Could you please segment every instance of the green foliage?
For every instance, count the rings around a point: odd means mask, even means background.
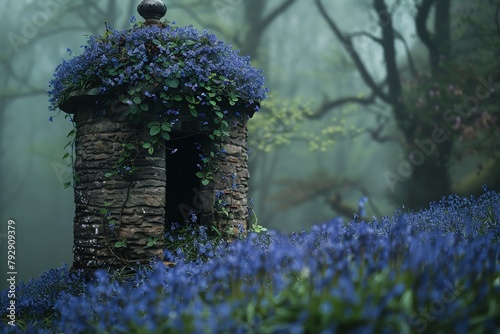
[[[268,153],[276,149],[290,145],[294,142],[304,142],[309,144],[310,150],[316,150],[325,151],[332,148],[338,141],[342,137],[353,138],[363,133],[364,129],[350,124],[348,118],[352,116],[358,109],[354,106],[350,106],[342,109],[338,116],[333,117],[328,123],[329,125],[322,124],[320,131],[313,131],[310,126],[305,126],[313,115],[313,110],[310,102],[305,102],[298,99],[284,99],[272,94],[262,104],[260,112],[253,117],[252,122],[248,123],[250,147],[264,153]]]
[[[205,261],[214,256],[214,251],[216,248],[225,244],[225,237],[224,232],[218,230],[216,226],[212,225],[209,227],[195,224],[187,225],[174,224],[165,236],[165,247],[166,259],[175,261],[179,257],[188,262],[194,261]]]
[[[449,197],[419,212],[397,212],[393,218],[384,217],[380,220],[343,222],[336,219],[324,224],[314,226],[311,231],[285,235],[273,231],[262,235],[252,234],[247,239],[230,243],[225,242],[221,232],[195,225],[174,227],[167,233],[165,254],[168,267],[162,262],[141,267],[121,268],[115,271],[98,270],[95,274],[96,280],[76,286],[67,271],[43,276],[38,280],[18,287],[19,304],[19,318],[25,329],[32,325],[34,330],[83,333],[99,331],[114,332],[119,328],[121,332],[195,333],[354,333],[451,333],[460,332],[495,333],[499,325],[500,287],[498,260],[500,253],[500,196],[494,192],[486,192],[479,198]],[[0,306],[5,309],[9,302],[7,290],[0,293]]]
[[[126,248],[127,246],[127,241],[125,240],[119,240],[121,241],[117,241],[114,245],[115,248]]]
[[[145,27],[133,22],[133,29],[122,31],[107,30],[103,36],[91,36],[83,54],[59,65],[50,84],[51,105],[50,109],[54,110],[66,101],[69,95],[75,91],[90,87],[96,87],[102,97],[101,103],[108,106],[116,100],[127,106],[123,112],[133,123],[140,124],[149,120],[147,125],[149,136],[140,143],[125,142],[125,148],[115,169],[106,174],[109,177],[125,174],[121,167],[133,168],[134,156],[133,150],[145,149],[151,155],[169,139],[173,127],[178,120],[178,116],[188,111],[194,117],[199,118],[205,129],[211,129],[210,138],[215,142],[219,142],[230,135],[230,127],[227,118],[228,108],[257,106],[255,102],[264,99],[267,91],[261,71],[252,67],[248,58],[241,57],[227,45],[207,32],[201,33],[191,27],[174,28],[163,24],[159,27]],[[214,171],[209,160],[217,154],[218,144],[214,143],[211,153],[204,163],[205,169],[202,179],[204,184],[212,180],[208,175]],[[129,174],[134,171],[129,169],[125,171]]]
[[[268,229],[258,223],[258,218],[252,206],[250,206],[249,212],[250,210],[249,227],[250,225],[249,230],[251,232],[259,233],[266,232]]]
[[[214,180],[214,175],[217,170],[223,142],[230,136],[232,123],[238,118],[246,122],[246,111],[258,108],[259,101],[266,98],[267,91],[262,71],[252,67],[249,57],[242,57],[229,46],[206,31],[201,33],[192,27],[171,27],[167,23],[152,27],[141,25],[132,20],[133,29],[118,31],[109,29],[101,36],[91,36],[82,54],[60,64],[50,83],[50,110],[63,107],[68,98],[85,90],[92,90],[98,98],[97,102],[103,118],[126,116],[137,128],[136,132],[122,142],[122,149],[114,167],[103,176],[110,178],[121,178],[129,181],[129,191],[136,170],[136,159],[145,150],[147,154],[152,155],[165,148],[175,126],[190,116],[189,122],[195,122],[199,132],[206,133],[211,140],[211,147],[200,147],[201,169],[197,174],[202,185],[206,186]],[[126,242],[122,240],[115,243],[115,248],[126,248]],[[146,245],[151,248],[157,242],[151,238]],[[107,218],[103,220],[111,229],[114,225]],[[108,209],[102,209],[101,215],[109,215]]]
[[[67,135],[67,139],[68,138],[72,139],[64,146],[64,149],[70,149],[71,151],[64,154],[62,158],[63,161],[67,161],[67,166],[73,169],[74,167],[74,155],[73,155],[75,147],[76,129],[76,125],[71,115],[67,114],[66,113],[65,118],[71,121],[73,127]],[[75,182],[77,181],[76,177],[73,172],[68,178],[68,180],[63,183],[64,188],[74,187]]]
[[[151,238],[151,237],[147,239],[146,249],[147,248],[154,247],[157,243],[158,242],[158,238]]]

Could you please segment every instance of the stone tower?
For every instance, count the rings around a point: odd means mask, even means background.
[[[148,151],[147,141],[152,132],[151,124],[158,120],[158,115],[166,112],[165,107],[150,98],[143,109],[145,116],[138,122],[131,119],[129,109],[134,104],[120,100],[118,91],[114,100],[103,103],[103,92],[97,86],[87,90],[72,91],[58,108],[72,115],[76,129],[74,167],[74,195],[75,203],[74,234],[74,268],[93,269],[105,266],[115,266],[143,263],[163,258],[165,230],[174,222],[182,224],[190,223],[212,225],[231,239],[247,232],[250,211],[247,197],[249,174],[247,164],[247,133],[246,122],[258,108],[258,102],[241,100],[236,103],[222,99],[215,110],[210,103],[200,105],[195,114],[183,100],[184,91],[175,87],[169,88],[181,96],[174,103],[177,113],[175,123],[167,125],[169,132],[155,150]],[[159,0],[143,0],[137,8],[145,22],[139,30],[165,25],[159,21],[166,13],[166,6]],[[206,158],[210,158],[210,173],[200,173],[200,166]],[[155,90],[151,87],[139,87],[143,95],[150,96]],[[224,121],[222,130],[220,121],[214,122],[208,118],[223,117]],[[123,162],[125,158],[134,162],[127,166]],[[225,132],[224,136],[214,136],[218,131]]]

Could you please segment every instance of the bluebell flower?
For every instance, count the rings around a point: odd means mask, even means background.
[[[134,16],[130,21],[134,26],[133,30],[124,31],[108,30],[106,37],[91,36],[85,46],[83,54],[64,61],[58,66],[50,83],[49,98],[51,110],[58,108],[67,94],[83,85],[101,87],[105,90],[120,87],[126,90],[129,85],[142,85],[153,77],[159,85],[163,83],[163,91],[167,91],[171,88],[164,84],[165,78],[176,78],[181,80],[180,84],[196,92],[202,83],[207,85],[215,72],[219,77],[211,84],[214,93],[221,95],[232,92],[252,105],[254,101],[265,99],[267,92],[262,72],[252,67],[248,57],[241,57],[227,45],[206,31],[200,32],[191,27],[167,28],[153,27],[137,27]],[[124,51],[128,57],[123,57]]]
[[[426,330],[463,333],[475,328],[485,332],[494,332],[498,326],[493,307],[499,296],[498,282],[500,254],[500,195],[491,190],[476,198],[448,197],[424,210],[407,214],[399,211],[392,217],[383,217],[367,222],[346,222],[335,219],[289,235],[275,231],[260,235],[251,232],[244,240],[216,243],[208,235],[207,227],[190,224],[183,233],[178,233],[184,226],[173,222],[165,235],[166,244],[190,239],[190,247],[164,250],[165,260],[175,262],[175,268],[166,268],[161,262],[152,264],[150,270],[139,270],[132,280],[119,281],[104,270],[98,271],[93,281],[86,282],[70,279],[67,270],[48,271],[37,280],[16,287],[20,315],[33,332],[97,332],[249,333],[265,328],[274,333],[305,332],[331,333],[340,331],[347,333],[397,332],[402,328],[409,332],[422,330],[420,319],[433,319],[426,322]],[[222,205],[229,205],[223,199],[232,197],[219,189],[214,196]],[[9,302],[6,291],[0,293],[0,308],[5,309]]]
[[[366,212],[365,211],[365,206],[368,201],[368,198],[365,196],[358,201],[358,215],[361,217],[365,217]]]

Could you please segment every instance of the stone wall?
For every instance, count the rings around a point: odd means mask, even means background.
[[[220,162],[220,172],[215,177],[214,187],[215,207],[215,219],[218,228],[222,231],[229,229],[234,236],[238,236],[242,231],[245,236],[248,229],[248,218],[249,214],[247,193],[248,193],[249,172],[247,164],[248,160],[246,117],[236,117],[232,120],[230,120],[232,128],[230,138],[224,138],[222,158]],[[220,210],[223,203],[227,214]]]
[[[73,268],[95,269],[105,266],[119,266],[145,262],[163,257],[165,227],[169,214],[166,210],[167,192],[180,189],[168,189],[166,155],[170,153],[158,148],[152,156],[142,148],[142,141],[147,138],[147,121],[135,126],[121,110],[114,113],[109,110],[103,111],[95,106],[96,96],[80,96],[70,101],[63,110],[75,114],[76,132],[75,179],[74,258]],[[231,127],[230,136],[222,139],[222,152],[216,156],[214,179],[207,185],[200,184],[193,194],[193,206],[200,224],[207,225],[212,224],[231,239],[246,235],[248,228],[249,212],[247,195],[249,178],[246,122],[247,117],[244,111],[240,111],[240,116],[226,116]],[[184,114],[174,130],[194,134],[201,134],[208,139],[202,143],[202,152],[207,156],[213,151],[213,142],[209,140],[210,129],[201,130],[200,120]],[[116,168],[127,141],[139,148],[131,152],[130,161],[119,168],[121,175],[104,176]],[[126,241],[126,247],[114,247],[117,241]],[[127,174],[127,167],[137,167],[131,175]],[[176,145],[173,141],[165,143],[167,147]],[[157,240],[154,245],[147,245],[151,239]]]
[[[133,160],[135,166],[141,168],[129,179],[119,176],[105,177],[106,173],[110,172],[120,157],[123,147],[122,143],[129,141],[140,141],[142,135],[125,116],[111,114],[99,115],[94,111],[94,105],[82,103],[75,112],[75,120],[77,128],[76,143],[76,156],[74,164],[76,177],[75,196],[74,241],[74,268],[83,268],[102,267],[103,264],[114,265],[123,265],[127,263],[120,259],[132,261],[157,258],[161,259],[163,255],[163,242],[165,219],[165,167],[164,152],[158,151],[152,156],[141,151]],[[146,247],[148,238],[159,239],[154,247]],[[115,248],[115,243],[120,240],[126,240],[126,247]],[[115,226],[110,225],[109,221],[116,221]]]

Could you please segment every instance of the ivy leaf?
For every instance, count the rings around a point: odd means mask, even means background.
[[[119,241],[115,243],[114,247],[117,248],[125,248],[126,246],[126,241]]]
[[[76,130],[72,130],[68,133],[67,138],[77,135],[76,134]]]
[[[163,131],[162,130],[161,135],[165,140],[170,140],[170,136],[168,132]]]
[[[163,131],[169,132],[171,131],[171,127],[170,123],[166,122],[163,122],[161,127]]]
[[[151,156],[154,152],[154,147],[150,147],[148,150],[148,152]]]
[[[150,142],[149,142],[145,142],[142,147],[148,149],[153,146],[151,144]]]
[[[201,172],[197,172],[196,175],[197,177],[201,179],[205,178],[205,173]]]
[[[159,126],[153,126],[155,127],[151,127],[150,131],[150,135],[152,136],[155,136],[159,134],[161,130],[161,127]]]
[[[142,102],[140,97],[136,96],[132,99],[132,102],[137,105],[141,104],[141,102]]]
[[[158,239],[156,238],[149,238],[148,237],[147,242],[146,248],[155,246],[157,243]]]
[[[137,114],[138,110],[138,108],[136,104],[131,104],[133,105],[130,105],[128,109],[129,113],[133,115]]]
[[[180,81],[176,78],[172,78],[174,79],[165,79],[165,84],[169,87],[174,89],[179,87]]]
[[[218,118],[222,119],[224,116],[222,112],[218,111],[215,112],[215,113]]]
[[[192,116],[197,117],[198,115],[198,113],[196,109],[192,108],[190,108],[190,112]]]
[[[201,182],[203,186],[204,185],[205,186],[209,184],[211,182],[207,179],[203,179]]]

